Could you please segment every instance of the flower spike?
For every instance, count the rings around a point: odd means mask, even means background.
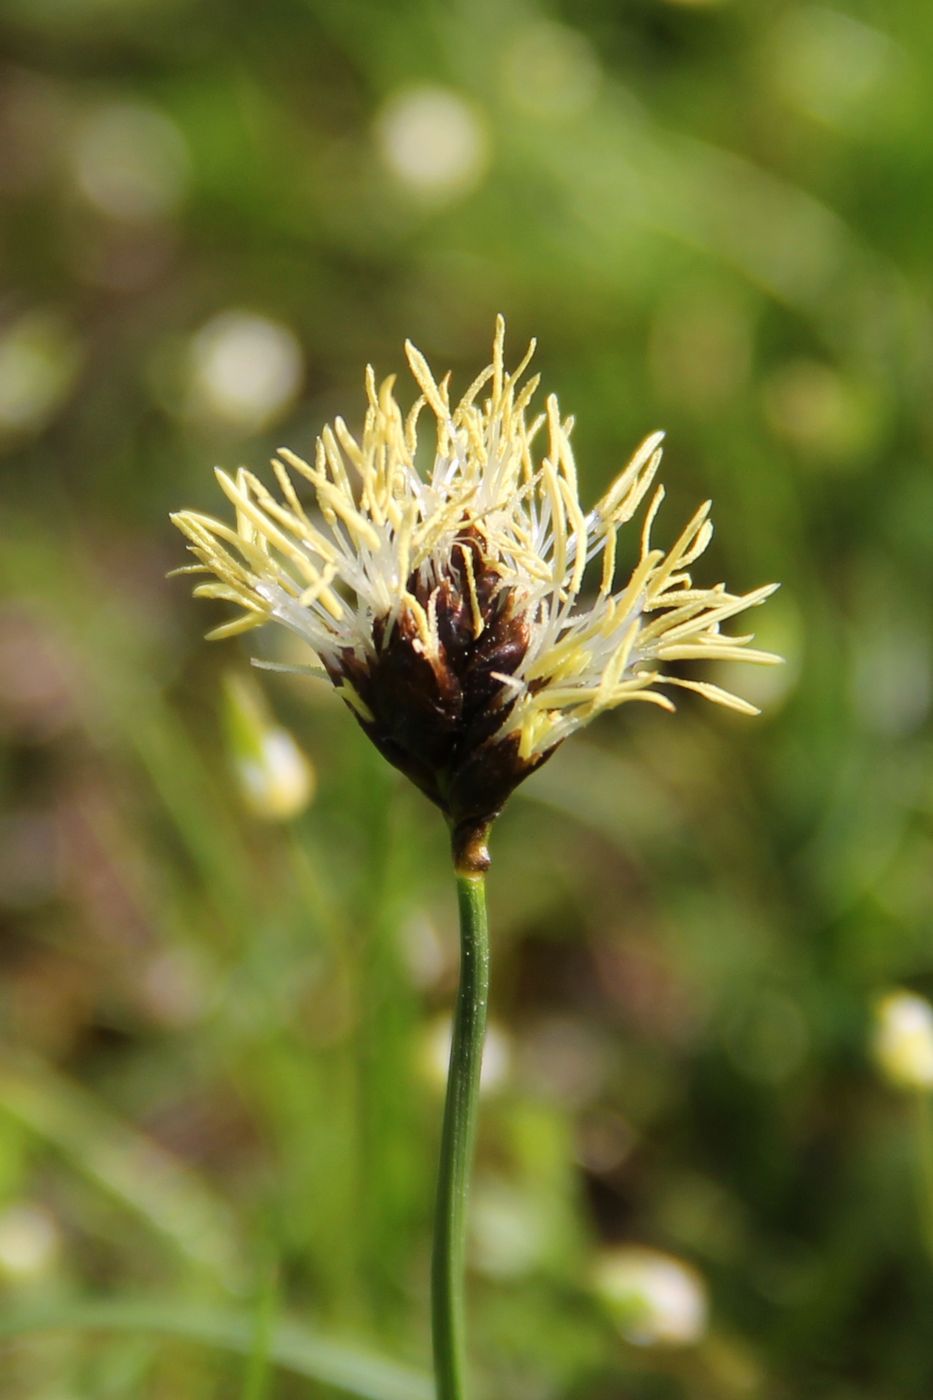
[[[663,434],[650,435],[589,515],[580,506],[570,435],[572,424],[550,395],[543,414],[529,415],[537,377],[522,382],[534,345],[511,373],[504,359],[504,321],[496,324],[492,362],[452,407],[448,375],[438,382],[422,354],[409,342],[405,353],[420,396],[405,417],[394,396],[394,376],[378,384],[371,368],[366,373],[367,411],[359,440],[340,418],[318,440],[312,464],[283,448],[273,464],[278,496],[247,470],[217,478],[236,513],[236,527],[188,510],[171,517],[187,537],[198,568],[217,581],[199,585],[195,593],[236,603],[242,614],[210,634],[220,638],[275,620],[305,640],[361,726],[389,760],[410,777],[464,833],[486,828],[516,784],[548,758],[565,738],[603,711],[635,699],[674,709],[666,688],[685,688],[746,714],[755,707],[710,682],[665,674],[668,662],[721,659],[771,663],[781,659],[720,632],[720,623],[764,601],[777,585],[733,595],[722,583],[698,588],[689,572],[712,538],[707,502],[666,552],[650,539],[664,494],[656,482]],[[629,578],[617,581],[617,533],[640,509],[654,486],[642,525],[639,557]],[[426,410],[435,419],[435,460],[424,476],[416,465],[419,418]]]

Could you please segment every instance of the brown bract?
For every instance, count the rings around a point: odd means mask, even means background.
[[[514,704],[516,691],[506,683],[522,663],[529,643],[529,630],[521,597],[514,586],[503,583],[495,560],[489,557],[480,530],[466,524],[451,551],[449,566],[426,582],[417,572],[408,579],[407,590],[426,613],[437,618],[437,652],[429,654],[413,611],[403,606],[396,620],[375,619],[371,654],[363,658],[349,648],[328,669],[335,686],[349,681],[366,710],[353,706],[354,716],[384,757],[416,784],[449,818],[461,867],[485,868],[489,858],[480,850],[485,833],[513,789],[555,750],[520,759],[517,734],[497,738]]]

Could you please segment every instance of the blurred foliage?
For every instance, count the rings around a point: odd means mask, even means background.
[[[709,493],[719,530],[706,567],[738,589],[782,579],[758,632],[789,664],[755,677],[765,717],[753,723],[684,700],[676,720],[635,705],[603,720],[521,789],[496,834],[492,900],[501,1073],[485,1104],[475,1191],[473,1342],[483,1393],[525,1400],[928,1397],[933,1386],[926,1322],[932,1300],[930,1198],[919,1195],[928,1123],[870,1064],[870,1008],[892,984],[933,992],[931,739],[930,202],[933,189],[933,9],[917,4],[577,3],[276,0],[247,10],[226,0],[6,0],[0,13],[0,449],[3,461],[0,634],[0,1297],[6,1331],[0,1397],[182,1400],[340,1394],[317,1336],[347,1338],[404,1366],[426,1368],[428,1235],[439,1112],[436,1035],[455,981],[455,910],[440,822],[382,763],[322,686],[289,676],[262,679],[271,714],[295,736],[318,778],[312,805],[286,825],[259,821],[238,785],[224,719],[224,676],[250,649],[201,643],[212,612],[163,574],[183,560],[169,508],[220,508],[209,466],[260,465],[280,441],[304,451],[326,418],[360,415],[363,364],[397,370],[406,335],[463,384],[487,359],[494,312],[505,311],[514,354],[535,333],[545,382],[574,414],[583,492],[593,498],[648,429],[669,430],[660,541]],[[688,1346],[649,1345],[600,1302],[592,1283],[601,1252],[633,1244],[684,1261],[709,1294],[709,1330]],[[360,1360],[359,1394],[401,1394]],[[9,1339],[31,1309],[58,1329]],[[107,1297],[137,1300],[129,1311],[100,1323]]]

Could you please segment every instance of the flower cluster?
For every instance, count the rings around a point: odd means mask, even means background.
[[[634,699],[673,709],[666,687],[683,687],[748,714],[755,708],[708,681],[667,674],[668,662],[722,660],[770,662],[778,659],[720,631],[721,623],[768,598],[774,584],[736,595],[721,585],[695,587],[689,570],[710,541],[709,503],[703,504],[666,552],[650,538],[664,490],[654,484],[661,456],[661,433],[648,437],[596,506],[586,514],[580,504],[570,437],[572,425],[551,395],[541,413],[530,409],[539,377],[524,378],[534,345],[513,372],[505,368],[503,320],[498,319],[492,362],[452,406],[448,376],[438,383],[420,352],[407,344],[408,363],[420,393],[406,416],[394,397],[394,377],[377,384],[371,368],[366,375],[368,406],[361,436],[356,439],[341,418],[321,433],[312,464],[283,448],[273,464],[278,494],[248,470],[216,476],[236,511],[236,527],[188,510],[173,517],[198,560],[189,570],[213,576],[194,592],[238,605],[241,614],[209,635],[220,638],[275,620],[301,637],[376,746],[465,831],[487,825],[516,784],[546,759],[566,737],[602,711]],[[616,581],[617,535],[646,502],[636,563],[625,582]],[[426,411],[434,431],[433,459],[424,473],[417,465],[419,426]]]

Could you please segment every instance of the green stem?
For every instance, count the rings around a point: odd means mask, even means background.
[[[432,1329],[437,1400],[464,1400],[466,1385],[464,1305],[464,1268],[466,1212],[475,1135],[489,984],[489,950],[484,875],[457,872],[461,943],[460,977],[451,1049],[438,1176],[432,1275]]]

